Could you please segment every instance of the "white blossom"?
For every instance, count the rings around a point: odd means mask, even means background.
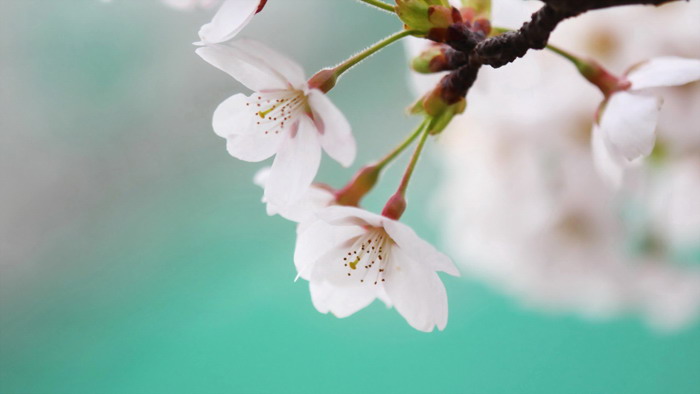
[[[652,152],[656,139],[656,129],[663,99],[648,90],[654,88],[683,85],[700,79],[700,60],[675,57],[661,57],[652,59],[634,67],[626,73],[626,78],[631,84],[629,89],[613,93],[602,105],[598,121],[594,123],[592,135],[593,152],[598,170],[613,186],[621,185],[624,168]]]
[[[353,207],[333,206],[318,212],[318,220],[298,234],[294,260],[300,277],[308,280],[313,304],[322,313],[330,312],[340,318],[349,316],[370,304],[376,298],[383,299],[388,306],[393,305],[412,327],[418,330],[428,332],[436,327],[441,330],[446,326],[448,313],[446,290],[437,274],[438,270],[458,277],[459,272],[448,257],[439,252],[431,245],[418,237],[411,228],[400,222]]]
[[[202,26],[199,31],[200,41],[195,45],[208,45],[222,43],[232,39],[250,22],[256,13],[260,11],[265,4],[267,0],[226,0],[221,6],[210,22]],[[192,1],[187,2],[184,0],[165,0],[174,3],[180,3],[186,6],[191,5]],[[208,0],[203,0],[199,3],[206,2]]]
[[[200,48],[196,51],[204,60],[232,76],[254,92],[249,97],[239,93],[222,102],[213,114],[213,130],[220,136],[227,139],[227,149],[231,155],[244,161],[259,162],[275,155],[264,193],[267,202],[279,207],[294,203],[301,197],[313,180],[319,167],[322,149],[343,166],[349,166],[354,160],[356,148],[349,123],[344,116],[323,92],[309,87],[300,66],[291,60],[259,43],[249,40],[239,40],[226,45],[213,45]]]

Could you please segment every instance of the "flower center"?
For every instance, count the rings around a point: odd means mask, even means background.
[[[376,285],[386,281],[385,275],[388,259],[388,253],[390,249],[392,241],[383,229],[370,229],[366,234],[358,239],[343,256],[342,262],[347,271],[347,277],[356,279],[361,283],[366,283]]]
[[[259,93],[252,95],[246,103],[246,107],[255,111],[254,115],[256,120],[255,128],[266,135],[276,135],[295,125],[300,114],[302,114],[308,100],[302,91],[294,90],[279,91],[264,93]]]

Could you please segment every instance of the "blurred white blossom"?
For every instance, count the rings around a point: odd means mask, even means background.
[[[657,88],[683,85],[700,79],[700,60],[675,57],[658,57],[635,66],[627,72],[625,78],[631,84],[628,89],[612,93],[601,105],[599,117],[594,123],[592,134],[592,147],[596,166],[607,181],[616,187],[620,186],[624,174],[623,170],[638,160],[651,154],[655,144],[657,123],[663,100],[660,96],[655,95],[649,90]]]
[[[531,51],[526,57],[497,70],[484,68],[468,97],[468,111],[451,125],[442,137],[446,173],[440,196],[446,222],[445,236],[457,259],[472,274],[485,279],[531,306],[601,318],[636,312],[657,329],[676,329],[691,323],[700,312],[700,253],[678,254],[678,250],[700,251],[700,119],[696,114],[700,104],[700,86],[696,84],[662,89],[644,85],[630,72],[633,87],[647,89],[656,106],[655,96],[662,93],[666,104],[656,127],[657,147],[649,158],[637,158],[637,165],[626,174],[619,190],[611,190],[599,176],[591,151],[591,132],[600,94],[568,62],[551,53]],[[700,4],[695,2],[654,7],[626,7],[589,13],[560,25],[550,42],[574,53],[594,58],[614,70],[658,55],[700,58]],[[531,4],[513,0],[494,1],[495,26],[517,27],[529,14]],[[662,28],[672,23],[675,29]]]

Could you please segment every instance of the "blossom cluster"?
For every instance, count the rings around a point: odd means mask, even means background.
[[[422,331],[444,328],[447,322],[447,295],[437,271],[460,275],[451,260],[419,237],[411,228],[399,221],[401,203],[392,198],[382,216],[359,208],[359,201],[369,189],[366,178],[377,178],[382,165],[371,166],[343,189],[335,191],[329,187],[313,184],[323,153],[347,168],[356,157],[356,144],[348,120],[326,95],[342,72],[360,59],[351,59],[344,65],[324,70],[307,79],[302,69],[296,62],[256,41],[236,37],[253,16],[263,10],[265,0],[226,0],[210,22],[201,28],[196,53],[208,63],[228,74],[252,91],[249,95],[235,94],[219,105],[213,115],[213,127],[216,134],[225,139],[229,154],[238,159],[251,162],[260,162],[274,156],[272,166],[261,169],[255,181],[264,188],[263,200],[270,214],[277,214],[298,223],[298,236],[294,260],[299,277],[308,280],[313,304],[321,312],[346,317],[365,307],[377,298],[398,310],[411,326]]]
[[[262,168],[254,181],[264,189],[262,200],[271,216],[277,214],[298,224],[294,262],[298,277],[308,281],[313,304],[320,312],[342,317],[351,315],[378,299],[396,309],[412,327],[422,331],[443,330],[447,322],[447,294],[438,272],[460,275],[450,258],[435,249],[400,220],[407,206],[406,191],[425,143],[446,131],[449,178],[444,200],[449,212],[452,240],[470,272],[488,272],[491,277],[507,278],[515,289],[565,306],[573,302],[557,300],[556,293],[582,288],[590,310],[621,310],[668,282],[688,293],[700,294],[698,280],[681,278],[669,266],[653,262],[632,270],[608,251],[623,242],[615,230],[618,224],[601,206],[609,207],[629,179],[629,173],[655,151],[657,125],[662,104],[658,88],[685,85],[700,79],[700,60],[668,56],[643,61],[617,76],[597,62],[550,44],[547,50],[574,65],[560,81],[554,73],[525,88],[550,100],[523,100],[516,85],[533,78],[515,70],[494,76],[479,72],[483,66],[499,67],[517,59],[531,49],[543,49],[557,23],[599,6],[576,5],[574,13],[566,5],[568,1],[549,2],[517,31],[497,26],[502,15],[510,17],[529,6],[502,0],[396,0],[394,5],[377,0],[360,0],[397,16],[404,28],[335,66],[323,69],[308,78],[298,63],[259,42],[239,36],[242,30],[258,13],[271,7],[266,0],[224,0],[211,21],[200,28],[196,52],[203,60],[234,78],[252,92],[230,96],[214,110],[212,125],[216,134],[226,140],[227,153],[240,160],[258,163],[274,157],[271,166]],[[372,54],[406,37],[415,78],[417,98],[409,113],[423,117],[415,131],[379,161],[363,166],[345,186],[337,189],[314,183],[323,152],[346,168],[354,163],[357,148],[349,121],[327,96],[344,74]],[[566,103],[581,110],[580,97],[565,91],[556,96],[545,90],[549,83],[565,88],[577,74],[603,94],[602,102],[588,114],[587,144],[575,146],[553,121],[563,116]],[[415,142],[415,150],[397,189],[379,215],[360,208],[361,200],[377,182],[385,167]],[[637,289],[618,297],[617,284],[639,276]],[[540,75],[545,66],[522,60],[515,63]],[[658,319],[676,325],[686,321],[687,313]],[[551,154],[556,165],[542,164],[542,151]],[[511,121],[519,132],[499,132]],[[595,193],[592,188],[607,188],[611,193]],[[500,87],[482,90],[483,82]],[[577,121],[567,116],[567,126]],[[577,280],[548,280],[573,277]]]

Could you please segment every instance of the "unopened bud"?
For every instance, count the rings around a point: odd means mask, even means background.
[[[428,32],[431,28],[436,27],[435,23],[439,23],[441,27],[446,27],[445,22],[450,19],[451,9],[448,0],[396,0],[395,11],[399,18],[403,21],[407,28],[424,32]]]
[[[433,117],[428,127],[428,133],[432,135],[436,135],[442,132],[450,123],[455,116],[463,113],[466,109],[467,104],[466,99],[463,98],[458,102],[447,107],[443,112],[438,115]]]
[[[336,193],[336,200],[339,205],[352,206],[358,206],[360,201],[374,186],[378,180],[381,168],[376,165],[368,165],[359,170],[350,182],[343,188]]]
[[[266,4],[267,0],[260,0],[258,7],[258,10],[257,8],[256,13],[258,13],[262,11]]]
[[[491,23],[489,19],[481,18],[477,18],[473,23],[472,31],[479,32],[483,33],[484,37],[488,37],[491,33],[492,28]]]
[[[438,116],[446,110],[450,105],[450,103],[446,102],[443,97],[443,87],[441,83],[434,89],[425,95],[422,101],[422,108],[424,113],[432,117]]]
[[[456,51],[444,45],[434,45],[412,60],[411,66],[414,71],[421,73],[432,73],[452,70],[466,63],[467,61],[467,55],[464,53]]]
[[[393,220],[399,220],[406,208],[406,201],[404,196],[402,192],[398,191],[388,200],[382,212],[382,216],[386,217]]]
[[[430,6],[428,9],[428,19],[430,23],[432,28],[445,28],[453,23],[461,21],[461,16],[458,11],[455,13],[453,7],[437,6]],[[455,21],[455,17],[459,19]]]
[[[462,0],[462,12],[463,16],[469,16],[464,19],[471,22],[477,19],[482,18],[489,20],[491,16],[491,0]]]
[[[335,86],[337,79],[337,74],[335,70],[331,68],[327,68],[319,71],[313,76],[309,79],[308,83],[309,89],[318,89],[325,93],[329,91]]]

